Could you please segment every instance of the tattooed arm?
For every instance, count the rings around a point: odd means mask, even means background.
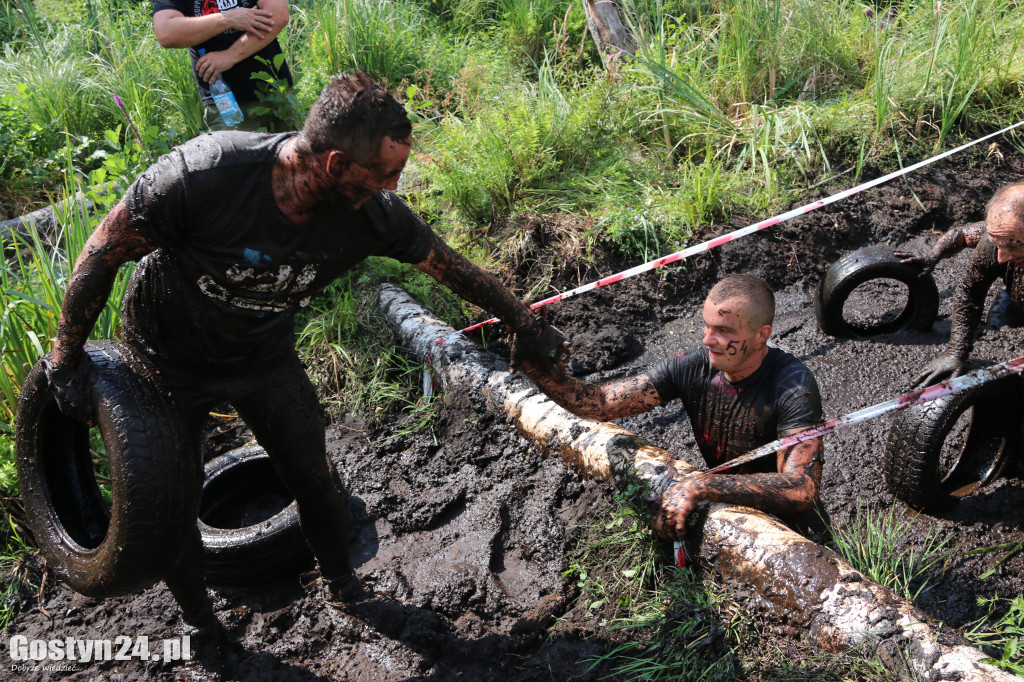
[[[644,374],[604,384],[579,381],[565,373],[563,363],[553,367],[541,368],[534,363],[524,361],[522,368],[544,394],[562,407],[583,418],[599,420],[612,420],[644,412],[660,405],[662,400],[649,376]]]
[[[435,235],[430,251],[422,262],[415,264],[417,268],[433,277],[464,299],[496,316],[516,333],[516,344],[523,359],[534,358],[548,367],[563,350],[566,344],[560,332],[536,315],[501,284],[494,276],[472,263]]]
[[[140,258],[154,249],[131,225],[123,202],[119,202],[97,227],[86,243],[76,262],[65,294],[54,347],[48,363],[47,372],[59,405],[65,414],[89,420],[90,408],[79,363],[83,346],[108,298],[119,267],[126,262]]]
[[[663,496],[661,512],[652,519],[652,527],[657,534],[667,539],[686,532],[686,520],[701,500],[743,505],[778,514],[802,513],[812,509],[818,498],[821,480],[823,444],[819,437],[795,445],[779,452],[777,456],[778,474],[710,474],[698,473],[684,478],[670,487]],[[792,429],[781,435],[790,435],[806,429]]]

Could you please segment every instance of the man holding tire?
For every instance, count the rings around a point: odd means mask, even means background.
[[[752,275],[734,275],[720,281],[710,292],[703,306],[704,348],[666,359],[641,374],[604,384],[582,382],[566,375],[562,365],[542,367],[531,361],[522,362],[522,369],[554,402],[584,418],[610,420],[641,413],[678,398],[689,415],[698,446],[708,466],[714,467],[785,435],[799,432],[822,422],[821,398],[815,379],[803,363],[785,351],[767,346],[774,314],[774,295],[764,281]],[[767,458],[737,468],[735,474],[694,474],[675,482],[662,497],[661,507],[652,520],[653,531],[668,540],[685,534],[687,518],[702,500],[746,505],[774,513],[804,530],[822,530],[816,514],[823,460],[822,438],[814,438],[778,452],[774,461]]]
[[[968,267],[956,289],[953,301],[953,317],[951,333],[945,354],[933,360],[915,377],[912,385],[916,388],[934,384],[950,377],[963,374],[966,362],[973,347],[974,337],[981,319],[986,298],[992,283],[1001,278],[1005,284],[1010,300],[1018,305],[1024,304],[1024,183],[1014,183],[1001,187],[989,201],[986,212],[985,233],[971,255]]]
[[[366,597],[349,560],[347,497],[326,455],[324,426],[318,399],[294,349],[294,317],[332,280],[370,255],[384,255],[415,265],[472,303],[501,318],[513,330],[521,357],[545,367],[561,352],[565,340],[490,276],[449,247],[393,193],[411,149],[411,126],[403,106],[363,73],[335,77],[323,90],[300,132],[271,135],[231,131],[202,135],[172,150],[140,175],[87,241],[70,279],[47,375],[62,412],[89,421],[94,417],[82,347],[107,299],[120,264],[139,259],[123,303],[125,341],[158,368],[193,442],[196,484],[201,476],[201,433],[210,407],[223,401],[232,404],[255,434],[297,502],[302,529],[317,558],[329,600],[343,602]],[[204,628],[217,626],[201,570],[201,543],[194,523],[180,561],[165,579],[190,624]]]

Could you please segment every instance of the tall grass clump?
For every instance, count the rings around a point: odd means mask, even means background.
[[[856,569],[864,573],[873,580],[891,589],[913,602],[927,588],[933,570],[943,570],[952,552],[952,535],[940,540],[940,531],[936,529],[927,533],[921,539],[911,542],[910,538],[915,532],[915,517],[908,518],[898,512],[895,504],[886,512],[873,510],[859,501],[854,515],[846,524],[832,528],[833,542],[838,552]]]
[[[425,168],[429,178],[467,221],[486,224],[513,211],[526,193],[536,201],[559,175],[587,169],[598,164],[616,133],[613,121],[602,114],[607,101],[604,94],[595,89],[565,92],[550,73],[550,66],[545,66],[538,84],[520,83],[510,86],[493,101],[481,105],[470,118],[447,115],[429,135],[431,149]]]
[[[355,70],[362,70],[393,85],[411,77],[423,64],[423,38],[420,31],[429,32],[429,17],[411,2],[391,2],[387,0],[314,0],[306,11],[310,32],[300,88],[304,103],[311,103],[334,74]]]

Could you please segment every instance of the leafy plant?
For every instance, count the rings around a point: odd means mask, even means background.
[[[1011,600],[1003,599],[996,595],[991,598],[979,597],[978,604],[988,608],[988,615],[969,628],[965,633],[966,637],[977,645],[982,647],[993,656],[982,661],[997,666],[1017,675],[1024,675],[1024,596],[1017,596]],[[993,615],[1000,610],[1004,610],[1001,616]]]

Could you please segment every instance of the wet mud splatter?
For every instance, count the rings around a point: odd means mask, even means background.
[[[217,614],[238,643],[217,652],[212,642],[192,637],[195,660],[185,665],[132,660],[82,664],[65,679],[330,680],[462,679],[531,680],[597,679],[585,661],[607,646],[608,636],[576,601],[575,581],[564,574],[582,523],[607,504],[608,489],[578,477],[557,460],[543,458],[498,415],[489,413],[479,397],[450,392],[428,432],[401,436],[401,422],[372,434],[372,444],[348,422],[331,430],[328,448],[350,491],[358,572],[382,599],[345,614],[325,606],[304,576],[254,586],[214,586]],[[1006,151],[1005,159],[965,156],[729,244],[688,261],[551,306],[550,319],[574,341],[570,370],[590,378],[619,378],[700,343],[702,298],[722,274],[747,271],[765,277],[779,294],[772,343],[802,358],[817,376],[828,419],[906,392],[913,373],[941,352],[948,337],[951,293],[968,253],[938,264],[935,273],[942,299],[939,319],[930,332],[907,332],[863,340],[837,340],[819,333],[813,317],[813,292],[823,272],[840,254],[871,243],[922,253],[952,225],[980,220],[988,197],[1000,184],[1024,178],[1024,158]],[[932,531],[959,548],[944,574],[936,574],[918,605],[955,628],[983,615],[977,597],[1024,592],[1024,554],[1004,562],[991,576],[980,579],[1003,555],[966,552],[1024,539],[1024,488],[1019,461],[1011,472],[938,516],[921,515],[907,543],[918,543]],[[167,590],[160,585],[137,595],[99,601],[79,596],[63,585],[47,581],[39,597],[29,596],[8,631],[34,638],[145,636],[156,641],[185,633]],[[846,522],[859,504],[886,511],[893,502],[881,478],[888,417],[826,437],[822,500],[834,523]],[[699,464],[694,436],[676,403],[619,422],[656,444]],[[613,259],[578,278],[576,269],[545,267],[540,246],[533,244],[532,261],[519,269],[537,280],[553,277],[552,293],[622,269]],[[1024,331],[990,324],[982,328],[973,356],[1002,361],[1022,354]],[[559,216],[533,219],[533,234],[542,235],[546,222],[574,220]],[[737,216],[722,233],[764,218]],[[17,679],[55,679],[51,673],[22,672]],[[498,337],[489,340],[490,348],[505,352]],[[561,617],[553,636],[545,628]]]

